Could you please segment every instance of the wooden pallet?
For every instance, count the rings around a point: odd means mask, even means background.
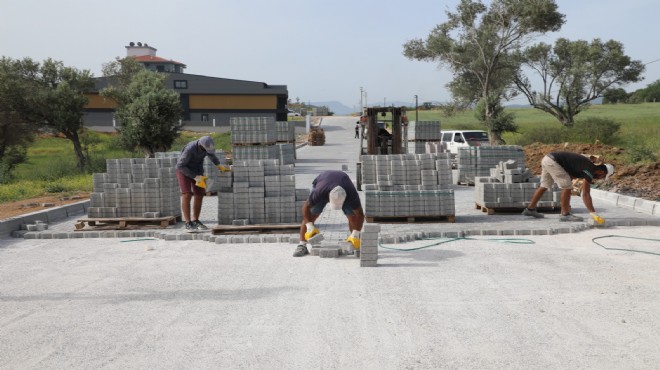
[[[391,216],[365,217],[366,221],[370,223],[431,223],[442,222],[455,223],[455,215],[447,215],[445,216]]]
[[[507,213],[509,214],[514,213],[522,213],[525,207],[486,207],[475,202],[475,208],[482,210],[483,213],[487,213],[488,215],[492,215],[498,213],[502,214]],[[550,207],[539,207],[536,209],[540,212],[546,212],[555,213],[560,210],[560,208]]]
[[[301,225],[297,223],[293,224],[261,224],[237,226],[229,225],[220,225],[214,226],[211,230],[213,235],[228,234],[240,234],[285,233],[298,233]]]
[[[96,218],[80,219],[75,222],[75,231],[84,231],[86,225],[90,227],[88,230],[129,230],[155,228],[167,228],[168,225],[176,223],[177,219],[175,216],[166,216],[168,217],[150,218],[130,217],[108,218]]]

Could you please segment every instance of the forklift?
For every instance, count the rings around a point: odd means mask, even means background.
[[[407,129],[408,121],[406,115],[405,107],[371,107],[364,110],[363,117],[367,119],[362,129],[360,144],[360,151],[357,163],[357,189],[361,191],[361,155],[374,155],[403,154],[407,152]],[[386,119],[389,112],[391,119]]]

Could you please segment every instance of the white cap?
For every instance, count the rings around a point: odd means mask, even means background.
[[[613,173],[614,173],[615,169],[613,165],[611,164],[604,164],[607,170],[607,174],[605,178],[606,181]]]
[[[207,153],[215,153],[214,143],[213,139],[209,136],[204,136],[199,139],[199,143],[204,149]]]
[[[346,198],[346,192],[341,186],[337,186],[331,190],[329,194],[329,202],[331,210],[338,210],[342,209],[343,204]]]

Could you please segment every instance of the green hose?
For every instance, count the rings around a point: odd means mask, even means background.
[[[535,244],[535,242],[529,239],[511,238],[480,239],[468,237],[459,237],[455,238],[452,238],[435,243],[419,247],[411,248],[399,248],[387,247],[379,243],[379,247],[385,249],[403,251],[413,251],[428,248],[442,244],[453,242],[459,240],[479,240],[497,242],[501,243],[520,244]],[[437,238],[430,238],[428,239],[422,239],[425,240],[437,240]]]
[[[654,255],[660,255],[660,253],[651,252],[639,250],[631,249],[616,248],[606,247],[595,240],[606,238],[615,238],[613,237],[620,238],[631,239],[651,241],[660,241],[660,239],[643,238],[618,235],[607,235],[593,238],[592,242],[598,245],[607,250],[613,250],[633,252]]]

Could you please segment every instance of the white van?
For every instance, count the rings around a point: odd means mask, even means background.
[[[458,148],[472,146],[489,146],[489,138],[487,132],[478,130],[456,130],[454,131],[442,131],[441,141],[445,144],[448,151],[453,154],[458,154]]]

